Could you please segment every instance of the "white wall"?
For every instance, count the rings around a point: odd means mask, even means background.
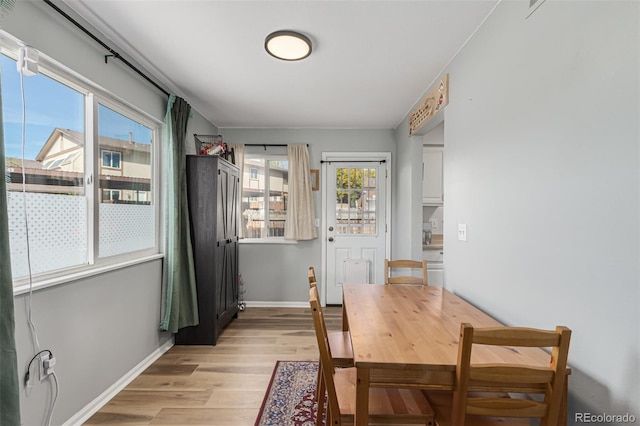
[[[551,328],[562,323],[573,330],[570,354],[570,422],[575,412],[640,415],[639,244],[640,240],[639,177],[639,3],[628,1],[570,2],[549,0],[526,20],[528,1],[504,1],[450,65],[450,99],[445,118],[445,270],[447,287],[507,324]],[[468,225],[468,243],[456,241],[456,228],[461,222]],[[413,147],[398,147],[399,151],[413,151]]]
[[[422,142],[423,142],[423,145],[444,145],[444,120],[438,124],[432,129],[424,134]]]
[[[52,349],[57,359],[55,370],[60,382],[60,391],[52,423],[58,426],[74,416],[131,370],[170,341],[172,335],[158,331],[160,319],[162,260],[153,261],[52,287],[34,292],[32,301],[34,322],[38,331],[41,348]],[[164,118],[167,98],[164,94],[115,60],[104,63],[104,50],[61,17],[43,2],[19,1],[3,21],[4,30],[103,87],[115,95],[159,120]],[[35,380],[33,387],[27,390],[21,387],[20,396],[22,422],[26,425],[44,424],[53,392],[52,381],[39,382]],[[15,296],[16,336],[19,376],[23,377],[28,363],[35,351],[27,321],[28,295]],[[193,133],[215,134],[218,129],[195,111],[188,130],[187,149],[193,149]]]
[[[308,303],[308,283],[306,277],[308,266],[314,266],[320,283],[322,282],[321,272],[321,242],[319,238],[311,241],[301,241],[294,245],[252,244],[241,243],[239,251],[239,268],[245,283],[245,300],[256,302],[270,301],[275,302],[296,302],[303,305]],[[319,169],[322,152],[360,151],[365,152],[377,151],[384,152],[392,152],[393,159],[395,148],[393,130],[342,130],[264,129],[226,129],[219,129],[225,142],[231,144],[283,144],[304,143],[309,144],[311,169]],[[314,196],[316,217],[321,219],[321,191],[315,191]],[[395,164],[392,160],[392,171]]]
[[[394,201],[392,207],[392,214],[393,218],[391,258],[422,259],[422,170],[423,148],[422,141],[423,137],[419,135],[409,136],[408,129],[408,121],[406,118],[395,132],[397,150],[392,191]]]

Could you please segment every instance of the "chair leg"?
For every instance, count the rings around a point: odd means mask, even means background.
[[[318,364],[318,371],[316,383],[316,390],[315,397],[318,402],[319,400],[319,394],[322,378],[322,364],[320,361]]]
[[[317,426],[322,426],[324,425],[323,420],[323,414],[325,414],[325,417],[328,417],[328,413],[325,413],[325,401],[324,394],[322,398],[322,399],[317,401],[316,425]]]
[[[316,399],[317,405],[316,422],[316,426],[322,426],[323,424],[322,418],[323,416],[325,405],[325,383],[322,377],[322,374],[319,375],[316,388]],[[318,368],[320,374],[321,373],[321,365],[320,363]],[[327,419],[328,417],[328,406],[327,408]]]

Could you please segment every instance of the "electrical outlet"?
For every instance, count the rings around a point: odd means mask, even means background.
[[[39,371],[39,380],[42,381],[52,374],[54,370],[54,366],[56,363],[56,359],[52,355],[48,354],[43,354],[40,356]]]
[[[46,372],[45,362],[49,360],[49,354],[42,354],[40,355],[39,364],[39,380],[42,381],[49,375]]]
[[[55,357],[51,356],[50,358],[44,361],[44,368],[45,376],[47,376],[53,373],[55,364],[56,364],[56,360]]]
[[[437,229],[437,221],[436,219],[432,219],[430,220],[431,228],[433,229]]]

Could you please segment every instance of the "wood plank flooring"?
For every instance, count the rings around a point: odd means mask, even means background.
[[[223,331],[216,346],[174,346],[87,421],[86,425],[209,425],[231,426],[253,425],[277,360],[318,360],[318,351],[310,309],[278,308],[248,308]],[[341,330],[341,308],[331,307],[324,310],[328,330]]]

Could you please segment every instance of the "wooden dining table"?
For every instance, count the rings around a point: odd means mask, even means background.
[[[345,283],[343,287],[343,329],[350,332],[357,377],[355,425],[368,425],[369,387],[411,388],[441,390],[452,390],[454,386],[460,327],[461,323],[470,323],[475,327],[486,327],[501,326],[502,324],[463,299],[441,287],[405,285],[385,285]],[[474,347],[471,363],[523,363],[548,367],[551,355],[539,348],[508,348],[483,346]],[[566,422],[566,401],[567,380],[563,390],[562,419]]]

